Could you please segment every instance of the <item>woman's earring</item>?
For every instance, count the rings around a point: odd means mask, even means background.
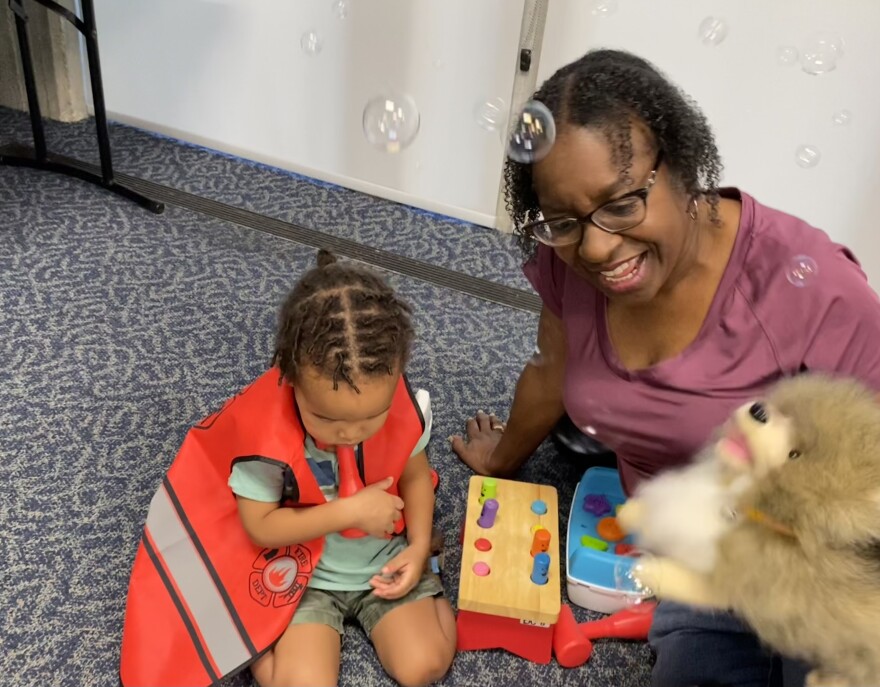
[[[696,221],[698,217],[698,202],[696,198],[693,198],[691,202],[692,206],[692,209],[688,211],[688,215],[692,220]]]

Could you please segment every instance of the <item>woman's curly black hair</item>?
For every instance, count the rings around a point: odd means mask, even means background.
[[[411,309],[380,276],[369,270],[350,263],[337,263],[334,254],[321,250],[318,255],[318,266],[306,273],[289,294],[281,307],[272,365],[278,365],[285,379],[294,384],[303,367],[311,366],[332,380],[336,390],[341,379],[358,392],[357,380],[401,371],[408,361],[414,334],[410,318]]]
[[[647,127],[679,187],[691,198],[702,194],[709,203],[712,221],[717,221],[718,183],[722,167],[713,134],[706,118],[695,103],[651,64],[643,59],[624,51],[602,49],[589,52],[580,59],[561,68],[540,87],[532,98],[545,104],[553,114],[558,130],[567,125],[595,129],[602,132],[611,146],[614,164],[619,165],[622,178],[627,179],[633,156],[631,127],[638,120]],[[527,259],[534,253],[536,245],[533,239],[522,231],[523,225],[539,218],[540,208],[532,183],[532,166],[514,161],[508,157],[504,169],[506,207],[512,219],[520,248]]]

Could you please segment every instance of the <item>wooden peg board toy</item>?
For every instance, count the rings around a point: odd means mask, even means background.
[[[462,536],[463,550],[458,605],[458,650],[502,648],[539,663],[548,663],[551,657],[552,627],[557,621],[561,606],[561,569],[559,551],[559,522],[557,493],[554,487],[474,475],[469,482],[467,510]]]

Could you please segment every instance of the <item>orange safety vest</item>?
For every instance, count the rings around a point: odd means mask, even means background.
[[[189,431],[179,452],[151,502],[144,532],[136,554],[129,586],[121,651],[120,680],[124,687],[198,687],[216,684],[220,679],[240,671],[276,643],[288,625],[323,549],[323,538],[271,550],[258,547],[248,538],[238,515],[236,499],[227,484],[233,462],[248,459],[272,462],[285,468],[284,505],[309,506],[326,502],[304,456],[304,432],[295,403],[293,389],[274,367]],[[395,476],[390,492],[397,495],[397,481],[425,428],[424,418],[406,379],[402,376],[394,395],[388,419],[378,433],[357,447],[358,466],[364,485]],[[396,531],[404,529],[401,518]]]

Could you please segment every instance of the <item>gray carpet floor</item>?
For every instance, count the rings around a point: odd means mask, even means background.
[[[270,354],[277,305],[300,274],[314,262],[314,249],[172,205],[158,217],[89,184],[52,173],[0,166],[0,580],[0,683],[12,685],[117,685],[119,645],[129,571],[150,499],[188,427],[265,370]],[[464,273],[526,289],[512,241],[498,233],[113,124],[114,161],[117,171]],[[431,391],[436,425],[428,456],[442,477],[435,521],[447,536],[446,592],[455,605],[460,554],[457,543],[469,473],[444,441],[478,407],[506,414],[520,367],[533,349],[536,315],[497,305],[411,277],[389,273],[389,280],[414,306],[418,338],[409,372],[412,382]],[[501,651],[459,653],[443,685],[647,685],[651,655],[645,644],[602,640],[585,666],[572,670],[533,664]],[[391,685],[362,632],[353,628],[345,636],[340,685]],[[563,460],[548,443],[521,472],[520,479],[556,484],[565,514],[583,467]],[[70,125],[47,123],[49,149],[87,161],[97,161],[93,121]],[[30,141],[27,116],[0,107],[0,144]],[[247,672],[224,682],[228,687],[251,685]],[[597,617],[578,609],[578,620]]]

